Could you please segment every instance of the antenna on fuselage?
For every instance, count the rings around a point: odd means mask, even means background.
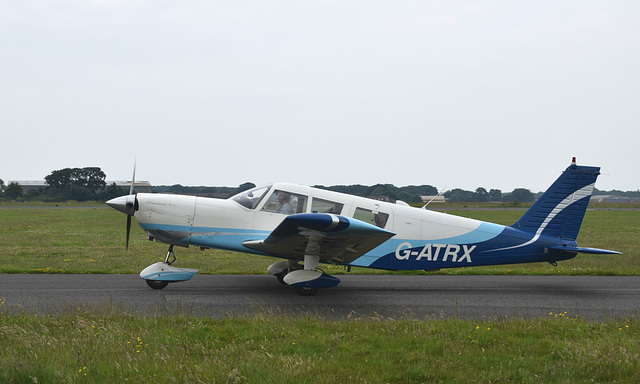
[[[421,209],[426,209],[427,206],[434,200],[438,197],[446,193],[448,187],[446,187],[441,191],[443,192],[440,192],[436,195],[431,198]]]

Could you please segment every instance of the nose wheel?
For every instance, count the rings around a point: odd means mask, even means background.
[[[166,256],[164,262],[158,262],[147,267],[140,273],[140,277],[144,279],[149,287],[153,289],[163,289],[170,283],[190,280],[198,271],[197,269],[180,268],[172,266],[176,259],[173,249],[173,245],[170,245]]]
[[[163,280],[157,280],[145,279],[148,286],[153,289],[159,290],[164,288],[169,285],[169,281]],[[173,249],[174,245],[170,245],[165,259],[164,263],[170,266],[174,262],[176,261],[176,257]]]

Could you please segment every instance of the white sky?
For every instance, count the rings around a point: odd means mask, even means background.
[[[137,157],[137,178],[156,184],[235,186],[248,181],[258,184],[279,181],[307,184],[430,184],[440,188],[484,188],[545,190],[576,155],[579,164],[602,166],[597,189],[640,190],[640,1],[627,1],[345,1],[163,1],[151,0],[35,1],[3,1],[0,10],[0,124],[2,132],[0,178],[4,180],[42,179],[52,171],[69,167],[100,166],[110,180],[128,180]]]

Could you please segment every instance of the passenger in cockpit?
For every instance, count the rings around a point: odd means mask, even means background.
[[[375,225],[381,228],[385,228],[389,215],[390,214],[379,212],[377,213],[376,213],[374,217]]]

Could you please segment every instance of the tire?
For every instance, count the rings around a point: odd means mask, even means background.
[[[278,281],[282,284],[286,284],[283,279],[287,275],[288,271],[289,270],[283,270],[282,272],[275,275]]]
[[[321,288],[315,287],[294,287],[299,296],[312,296],[316,294],[319,290]]]
[[[169,281],[151,280],[147,279],[149,280],[145,280],[148,286],[152,288],[157,290],[165,288],[169,283]]]

